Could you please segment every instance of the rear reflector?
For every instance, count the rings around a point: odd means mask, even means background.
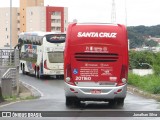
[[[49,68],[47,66],[47,60],[45,60],[44,63],[44,68],[49,70]]]
[[[77,92],[72,88],[70,88],[71,92],[77,93],[79,92]]]
[[[114,91],[114,94],[118,94],[118,93],[122,92],[122,89],[118,89],[115,93]]]

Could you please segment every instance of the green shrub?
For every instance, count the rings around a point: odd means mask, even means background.
[[[129,68],[132,69],[136,69],[134,68],[139,69],[146,69],[151,68],[151,65],[154,71],[154,74],[159,76],[160,74],[160,52],[156,53],[149,51],[129,51]],[[148,63],[143,65],[141,63]]]
[[[129,72],[128,80],[128,84],[135,86],[145,91],[155,94],[160,94],[160,81],[159,76],[154,75],[140,76],[130,73]]]

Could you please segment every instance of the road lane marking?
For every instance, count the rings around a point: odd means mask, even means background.
[[[10,105],[20,102],[22,101],[15,101],[17,102],[13,102],[2,105],[0,105],[0,108]],[[3,103],[2,102],[2,104],[3,104]]]

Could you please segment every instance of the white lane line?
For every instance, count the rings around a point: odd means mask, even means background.
[[[22,101],[15,101],[17,102],[12,102],[7,104],[1,105],[0,104],[0,108],[11,105]]]

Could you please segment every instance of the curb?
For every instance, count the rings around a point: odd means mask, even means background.
[[[36,97],[34,98],[39,98],[43,96],[43,94],[37,89],[35,87],[28,84],[24,82],[20,81],[20,83],[30,91],[32,96]]]
[[[141,90],[136,87],[132,86],[133,85],[128,85],[127,87],[127,91],[129,91],[135,94],[137,94],[146,98],[149,98],[154,99],[158,101],[160,101],[160,94],[155,94],[157,95],[149,93]]]

